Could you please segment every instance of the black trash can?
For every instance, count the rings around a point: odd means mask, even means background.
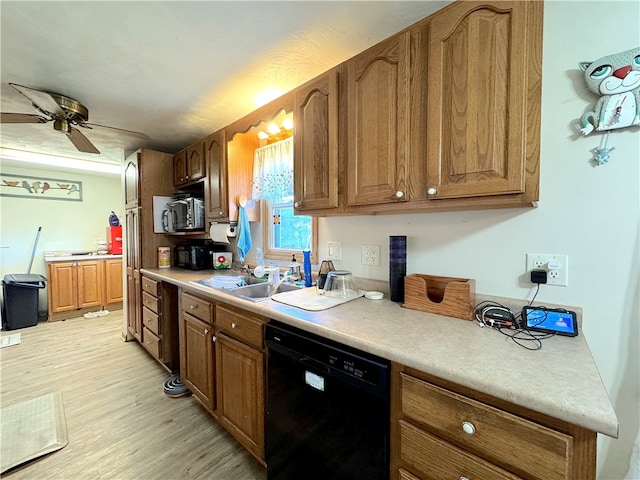
[[[46,277],[38,274],[9,274],[4,276],[3,284],[4,304],[4,311],[3,316],[7,330],[11,330],[34,326],[38,324],[38,294],[39,290],[45,287]]]

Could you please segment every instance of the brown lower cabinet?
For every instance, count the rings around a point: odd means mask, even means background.
[[[215,342],[213,322],[213,304],[209,301],[184,292],[180,296],[179,321],[180,353],[180,372],[182,381],[199,401],[210,413],[214,413],[216,409],[215,380]]]
[[[392,363],[391,386],[390,480],[436,480],[447,478],[483,480],[580,480],[595,479],[596,457],[596,433],[571,424],[399,364]],[[264,465],[266,366],[266,353],[264,343],[264,328],[267,318],[240,308],[180,291],[180,370],[182,379],[198,401],[253,455]]]
[[[180,295],[179,322],[180,342],[180,371],[182,381],[191,391],[196,399],[253,455],[264,465],[265,366],[264,338],[263,331],[267,319],[239,308],[219,303],[182,291]]]
[[[391,479],[432,480],[444,478],[475,479],[529,479],[550,480],[595,478],[596,438],[595,433],[461,387],[400,366],[394,366],[392,377],[392,434]]]

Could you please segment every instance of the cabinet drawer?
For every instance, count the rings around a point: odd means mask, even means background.
[[[155,281],[143,276],[142,279],[142,290],[149,293],[154,296],[158,297],[159,295],[159,290],[160,282]]]
[[[500,468],[423,431],[404,421],[400,421],[400,456],[402,461],[419,471],[422,477],[428,480],[451,479],[467,478],[477,480],[515,480],[519,478]],[[399,478],[415,479],[413,475],[401,476]]]
[[[520,475],[547,480],[558,480],[566,478],[568,474],[568,462],[571,457],[573,445],[571,437],[519,417],[436,386],[405,374],[401,374],[401,410],[405,418],[415,421],[440,437],[464,449]],[[469,432],[465,432],[463,424]]]
[[[194,296],[187,293],[182,293],[181,298],[181,307],[182,311],[186,312],[195,317],[207,323],[212,324],[213,322],[213,315],[212,304],[208,301]]]
[[[143,326],[143,340],[142,344],[155,358],[160,359],[162,358],[162,344],[161,339],[156,336],[153,332],[147,328]]]
[[[413,475],[405,470],[401,468],[399,470],[399,479],[402,480],[422,480],[417,477]]]
[[[146,292],[142,292],[142,305],[147,308],[156,313],[160,313],[160,299]]]
[[[221,305],[216,305],[216,326],[219,331],[222,331],[235,338],[258,348],[262,348],[263,344],[263,330],[264,322],[251,317],[247,314],[226,307]]]
[[[161,336],[159,328],[160,320],[160,315],[152,311],[145,307],[143,307],[142,312],[143,325],[149,330],[151,331],[156,335]]]

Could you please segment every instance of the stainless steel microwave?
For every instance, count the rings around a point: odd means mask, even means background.
[[[166,208],[163,212],[163,227],[166,232],[173,232],[204,231],[204,203],[202,199],[192,197],[188,197],[168,202]]]

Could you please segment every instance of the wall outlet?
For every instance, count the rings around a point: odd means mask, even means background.
[[[527,273],[537,269],[543,270],[547,271],[547,285],[568,286],[568,255],[558,254],[534,254],[526,253],[527,263]]]
[[[327,249],[328,253],[327,258],[329,260],[342,260],[342,247],[341,242],[327,242]]]
[[[362,245],[361,254],[361,264],[365,265],[380,266],[380,251],[381,249],[380,245]]]

